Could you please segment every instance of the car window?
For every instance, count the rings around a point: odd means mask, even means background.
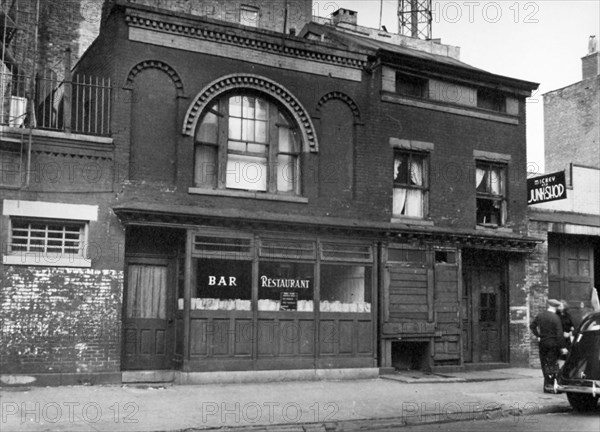
[[[588,320],[582,324],[582,326],[580,330],[581,333],[588,332],[596,331],[600,330],[600,315],[599,315],[592,317]]]

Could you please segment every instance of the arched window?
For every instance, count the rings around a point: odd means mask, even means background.
[[[195,134],[195,170],[194,179],[195,187],[202,188],[243,190],[292,195],[299,194],[299,156],[301,148],[301,138],[296,125],[285,108],[259,94],[250,93],[246,94],[230,93],[219,98],[203,113]]]

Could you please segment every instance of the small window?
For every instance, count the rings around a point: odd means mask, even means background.
[[[423,98],[427,96],[428,86],[428,80],[418,77],[397,72],[396,75],[396,92],[401,95],[419,98]]]
[[[504,226],[506,219],[506,165],[483,162],[477,162],[476,168],[477,224],[491,226]]]
[[[501,93],[497,91],[488,89],[479,89],[477,92],[477,104],[478,108],[480,108],[500,112],[506,112],[506,97]]]
[[[428,194],[427,155],[420,153],[402,151],[395,152],[394,165],[393,216],[398,217],[406,217],[423,218],[427,215]]]
[[[348,244],[344,244],[323,242],[321,245],[321,259],[329,261],[355,261],[372,262],[373,258],[373,248],[369,245]]]
[[[314,259],[316,255],[315,241],[295,240],[286,240],[265,239],[260,242],[259,257],[291,259]]]
[[[251,6],[245,5],[240,5],[240,24],[252,27],[258,27],[259,19],[259,8]]]
[[[435,251],[435,263],[438,264],[456,264],[456,254],[455,252],[445,251]]]
[[[193,245],[193,253],[197,256],[204,256],[218,258],[225,257],[243,259],[252,259],[253,243],[252,238],[237,237],[233,235],[229,236],[219,235],[210,236],[206,235],[195,235]]]
[[[69,221],[34,219],[11,218],[10,238],[8,248],[8,255],[18,260],[11,259],[11,264],[30,264],[49,265],[77,261],[84,259],[84,247],[86,231],[86,224],[78,221],[73,222]],[[20,258],[22,262],[18,262]]]

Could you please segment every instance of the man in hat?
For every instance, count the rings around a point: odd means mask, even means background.
[[[558,358],[561,353],[566,354],[567,350],[563,336],[563,331],[561,322],[559,317],[556,313],[561,304],[558,300],[550,299],[548,302],[547,310],[538,314],[529,326],[533,333],[539,340],[539,354],[543,375],[544,373],[544,392],[553,392],[553,387],[555,378],[558,371]]]

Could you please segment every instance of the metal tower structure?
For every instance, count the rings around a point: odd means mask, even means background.
[[[398,13],[399,24],[398,29],[399,34],[410,37],[428,40],[432,38],[432,0],[399,0]]]

